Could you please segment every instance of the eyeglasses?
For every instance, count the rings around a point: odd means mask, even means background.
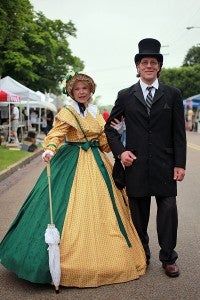
[[[158,61],[153,61],[155,60],[150,61],[146,60],[144,60],[140,62],[141,65],[146,67],[146,65],[147,67],[149,63],[151,67],[152,65],[153,67],[158,65]]]

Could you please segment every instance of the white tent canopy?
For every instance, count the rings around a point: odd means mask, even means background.
[[[39,108],[40,108],[40,116],[38,117],[41,117],[41,108],[49,109],[50,110],[54,112],[58,112],[56,106],[52,103],[48,101],[46,101],[48,97],[44,94],[40,92],[35,92],[15,80],[9,76],[6,76],[0,80],[0,90],[3,89],[19,96],[20,96],[21,102],[22,105],[27,107],[27,112],[29,117],[29,113],[30,107]],[[30,121],[28,116],[28,128],[30,125]]]
[[[51,103],[44,101],[32,101],[29,103],[29,107],[32,108],[43,108],[48,109],[54,112],[57,112],[57,110],[56,106],[52,103]],[[27,105],[27,101],[21,101],[21,103],[24,107],[25,106]]]
[[[41,96],[37,94],[37,93],[21,84],[12,78],[8,76],[6,76],[0,80],[0,89],[4,89],[12,93],[20,96],[21,100],[32,101],[41,101]]]
[[[36,91],[36,95],[37,94],[41,96],[41,101],[52,102],[55,100],[48,95],[50,94],[46,94],[45,92],[45,94],[39,91]]]

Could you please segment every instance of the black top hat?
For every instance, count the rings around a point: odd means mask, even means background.
[[[162,63],[163,61],[163,56],[164,55],[160,54],[160,49],[161,45],[159,41],[155,39],[151,38],[147,38],[142,40],[138,43],[139,53],[135,55],[135,63],[139,62],[141,59],[148,56],[157,58],[158,61]]]

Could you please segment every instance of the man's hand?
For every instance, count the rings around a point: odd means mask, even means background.
[[[137,158],[131,151],[125,151],[121,154],[120,158],[122,163],[125,167],[128,167],[132,165],[133,163]]]
[[[174,178],[173,179],[177,181],[182,181],[184,178],[185,174],[185,170],[183,168],[175,167],[174,170]]]

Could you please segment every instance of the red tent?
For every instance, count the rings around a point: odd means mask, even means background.
[[[20,96],[13,94],[7,91],[3,90],[0,89],[0,106],[5,105],[7,102],[7,104],[9,107],[8,111],[9,115],[9,122],[8,129],[9,127],[8,141],[10,141],[11,131],[11,121],[10,108],[10,104],[13,103],[20,103]],[[6,126],[8,125],[3,125]]]
[[[19,103],[20,101],[20,96],[16,95],[4,90],[0,90],[0,102],[6,102]]]

